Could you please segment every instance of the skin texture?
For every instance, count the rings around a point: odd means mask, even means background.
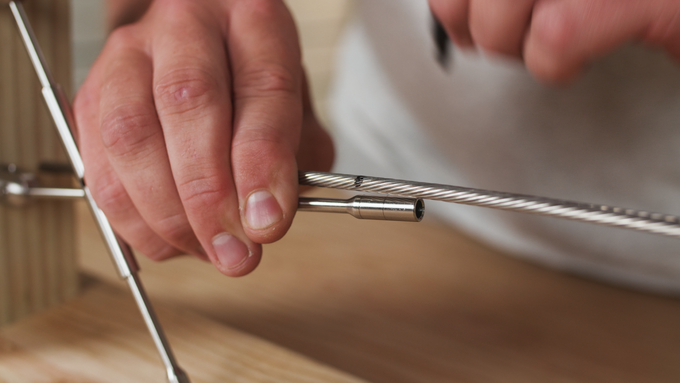
[[[262,254],[261,244],[279,240],[288,229],[295,214],[298,194],[297,168],[329,170],[333,156],[332,143],[315,118],[310,105],[295,25],[285,6],[279,0],[239,0],[227,1],[155,0],[139,21],[114,29],[74,103],[81,151],[86,165],[85,179],[98,203],[116,230],[135,248],[153,259],[161,260],[182,253],[188,253],[211,261],[221,273],[231,276],[245,275],[256,267]],[[259,207],[246,202],[252,194],[261,203]],[[131,16],[127,15],[112,24],[125,24]]]
[[[444,26],[454,42],[462,47],[477,47],[491,54],[522,59],[529,70],[538,78],[546,82],[565,83],[573,79],[592,61],[610,52],[625,43],[640,41],[663,48],[676,59],[680,58],[680,3],[676,0],[428,0],[433,12]]]

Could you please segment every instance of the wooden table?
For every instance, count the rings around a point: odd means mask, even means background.
[[[495,252],[440,223],[426,219],[422,224],[360,221],[344,216],[300,213],[289,235],[277,244],[266,246],[264,262],[252,275],[237,280],[223,277],[207,264],[185,257],[158,264],[141,259],[142,277],[155,304],[161,307],[162,319],[183,365],[196,381],[293,381],[450,382],[676,382],[680,380],[680,304],[676,299],[633,292],[550,271]],[[97,371],[117,377],[117,381],[162,381],[162,370],[126,292],[95,283],[78,300],[1,332],[0,381],[16,382],[109,382],[92,378]],[[99,279],[120,285],[87,214],[81,214],[82,268]],[[42,376],[31,380],[11,380],[7,372],[29,367]],[[135,380],[125,365],[140,365]]]
[[[360,221],[348,216],[299,213],[290,234],[276,244],[266,246],[262,265],[251,276],[232,280],[217,273],[210,265],[186,257],[159,264],[142,259],[142,276],[155,303],[191,311],[372,382],[674,382],[680,381],[680,306],[679,300],[629,291],[551,271],[496,252],[427,217],[421,224]],[[92,226],[84,225],[82,268],[102,279],[117,280]]]
[[[48,310],[0,331],[0,383],[81,383],[165,382],[164,370],[149,336],[129,294],[120,288],[90,280],[79,297],[59,307]],[[360,383],[359,380],[283,349],[192,313],[157,307],[160,318],[164,323],[177,355],[185,369],[190,372],[192,382],[313,382]]]

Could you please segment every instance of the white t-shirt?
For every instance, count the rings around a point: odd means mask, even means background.
[[[680,215],[680,68],[662,53],[637,46],[626,47],[597,63],[570,87],[559,89],[537,83],[520,63],[454,51],[448,69],[443,69],[436,59],[431,17],[426,0],[360,0],[357,15],[346,34],[333,95],[332,111],[338,148],[337,172],[400,178],[606,204]],[[428,202],[428,214],[437,214],[472,235],[511,254],[565,270],[654,291],[680,293],[680,239],[551,218],[476,207]]]

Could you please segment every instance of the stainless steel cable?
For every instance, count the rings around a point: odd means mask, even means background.
[[[455,186],[376,177],[303,171],[299,175],[299,184],[303,185],[348,190],[360,192],[370,192],[434,200],[513,211],[537,214],[624,228],[676,237],[680,237],[680,217],[676,216],[598,204],[584,203],[542,197],[461,187]]]

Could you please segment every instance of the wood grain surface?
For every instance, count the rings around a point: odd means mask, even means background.
[[[91,283],[77,299],[0,330],[0,383],[82,383],[165,382],[165,371],[128,291],[99,283]],[[157,307],[159,316],[168,331],[177,356],[194,383],[242,382],[247,383],[270,382],[310,382],[361,383],[359,380],[283,349],[194,314],[169,310]]]
[[[180,258],[157,264],[141,258],[142,276],[155,302],[196,312],[372,382],[677,382],[680,378],[680,303],[677,299],[634,292],[570,276],[522,262],[488,248],[427,217],[421,224],[360,221],[351,217],[300,212],[290,233],[280,242],[265,247],[263,263],[252,275],[239,279],[224,278],[209,265],[191,258]],[[82,268],[114,282],[116,276],[87,217],[82,214]]]
[[[69,202],[41,201],[17,210],[0,205],[0,326],[71,297],[75,294],[77,279],[74,242],[73,205]],[[15,163],[24,170],[35,173],[42,161],[66,161],[62,147],[41,96],[41,88],[16,29],[8,6],[0,6],[0,164]],[[30,0],[25,6],[49,64],[57,81],[65,86],[65,92],[69,92],[71,81],[71,56],[68,0]],[[44,185],[57,186],[71,186],[71,177],[44,175],[41,179]]]

